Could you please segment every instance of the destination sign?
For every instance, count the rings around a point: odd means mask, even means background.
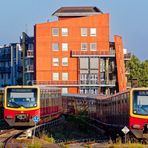
[[[13,92],[33,92],[33,89],[27,88],[10,88],[10,91]]]
[[[148,95],[148,91],[144,90],[140,90],[142,91],[139,91],[139,95]]]

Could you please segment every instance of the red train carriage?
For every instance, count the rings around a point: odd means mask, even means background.
[[[32,119],[34,116],[38,116],[41,119],[39,123],[41,123],[49,121],[56,118],[61,115],[62,109],[61,91],[59,88],[55,88],[45,87],[41,88],[37,86],[9,86],[5,88],[4,97],[4,118],[9,125],[12,126],[34,126],[35,124]]]
[[[121,131],[121,129],[125,126],[127,126],[134,135],[138,138],[143,138],[148,131],[148,88],[134,88],[124,92],[115,94],[110,96],[106,96],[100,95],[96,96],[76,95],[71,94],[63,96],[63,104],[65,111],[69,112],[69,114],[72,110],[74,114],[75,113],[81,112],[79,108],[81,108],[81,110],[85,110],[86,107],[87,109],[88,115],[92,118],[98,119],[100,121],[105,125],[109,127],[115,128]]]

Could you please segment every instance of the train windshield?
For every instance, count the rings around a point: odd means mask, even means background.
[[[133,104],[134,102],[133,106],[133,110],[134,114],[143,115],[148,115],[148,90],[134,90],[133,93]]]
[[[37,88],[8,88],[7,91],[7,107],[16,108],[24,107],[25,108],[29,108],[36,107],[37,105]]]

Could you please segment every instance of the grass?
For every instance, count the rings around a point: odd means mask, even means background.
[[[108,148],[147,148],[148,146],[148,145],[145,145],[137,143],[133,143],[131,144],[114,144],[108,145]]]
[[[4,146],[4,144],[0,142],[0,148],[3,148]]]
[[[40,137],[44,140],[51,144],[55,143],[55,139],[51,136],[50,137],[46,134],[43,132]]]
[[[42,144],[41,146],[41,143],[36,143],[32,144],[30,144],[29,143],[28,148],[41,148]]]

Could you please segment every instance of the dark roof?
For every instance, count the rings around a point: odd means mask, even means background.
[[[57,16],[84,16],[95,15],[101,13],[102,13],[102,11],[96,7],[92,7],[90,6],[84,7],[85,6],[81,7],[62,7],[55,11],[52,15]]]

